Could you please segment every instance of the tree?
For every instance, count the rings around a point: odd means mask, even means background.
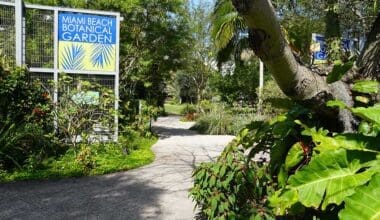
[[[190,19],[189,24],[192,35],[190,44],[191,50],[187,53],[185,53],[187,57],[187,61],[185,69],[189,83],[193,85],[196,96],[196,99],[198,103],[204,98],[206,88],[207,88],[209,76],[213,73],[214,70],[212,56],[212,45],[209,38],[210,26],[210,8],[208,3],[200,3],[195,6],[191,5],[189,9],[189,13]]]
[[[330,108],[326,107],[326,102],[333,99],[339,99],[344,101],[347,106],[353,106],[353,101],[348,83],[350,80],[346,78],[330,84],[327,83],[324,77],[315,73],[297,61],[285,40],[276,14],[270,0],[232,0],[233,4],[240,15],[244,18],[245,22],[249,29],[249,36],[250,46],[270,70],[279,86],[286,95],[296,101],[317,111],[322,117],[328,127],[332,127],[336,124],[340,125],[343,130],[350,131],[354,130],[356,122],[351,113],[346,110],[341,110],[337,111]],[[353,76],[358,77],[362,73],[370,78],[378,79],[380,74],[380,70],[373,71],[369,71],[369,66],[379,66],[379,59],[374,58],[380,56],[380,40],[374,37],[380,32],[380,13],[374,26],[369,34],[365,49],[356,63],[356,67],[351,70],[354,72]],[[334,119],[339,118],[338,122]]]

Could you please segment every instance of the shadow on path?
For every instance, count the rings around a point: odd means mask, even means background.
[[[131,176],[125,176],[120,173],[100,177],[89,177],[77,179],[70,179],[54,181],[37,181],[10,183],[0,185],[0,219],[82,219],[86,218],[93,219],[156,219],[155,217],[160,215],[161,211],[158,199],[165,190],[153,187],[149,182],[141,181]]]
[[[199,135],[195,131],[187,130],[194,124],[181,122],[177,116],[164,117],[153,123],[153,130],[159,134],[160,139],[152,148],[156,155],[155,161],[151,164],[141,168],[129,171],[95,177],[74,178],[54,181],[34,181],[0,184],[0,219],[116,219],[141,220],[149,219],[166,220],[189,220],[194,219],[194,204],[188,196],[188,191],[192,184],[192,172],[195,166],[201,162],[212,160],[218,156],[226,144],[232,140],[233,136],[221,136]]]

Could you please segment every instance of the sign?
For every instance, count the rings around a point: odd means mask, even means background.
[[[314,62],[314,64],[320,64],[327,63],[327,45],[325,39],[326,38],[322,35],[313,33],[312,36],[312,42],[310,47],[310,51],[311,50]]]
[[[116,71],[116,25],[117,25],[115,16],[103,16],[79,13],[61,12],[60,11],[58,21],[58,40],[59,54],[58,61],[59,69],[64,70],[96,71],[107,72],[111,72]]]

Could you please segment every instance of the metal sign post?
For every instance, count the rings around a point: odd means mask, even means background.
[[[22,0],[15,0],[15,50],[16,48],[15,61],[17,66],[20,66],[24,64],[23,59],[23,4]]]

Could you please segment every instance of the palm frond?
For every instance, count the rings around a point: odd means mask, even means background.
[[[93,48],[91,54],[91,61],[94,66],[103,68],[105,66],[110,65],[113,60],[114,60],[115,54],[114,48],[112,44],[96,44]]]
[[[222,64],[232,59],[231,58],[231,57],[234,53],[234,40],[232,40],[223,48],[218,50],[217,52],[216,61],[217,59],[218,68],[221,68]]]
[[[61,64],[63,69],[68,70],[81,70],[84,68],[83,61],[85,54],[84,47],[81,45],[72,45],[68,46],[65,46],[63,50],[64,50],[63,55],[62,53],[63,56]]]
[[[237,33],[244,29],[245,27],[242,17],[239,16],[232,4],[230,0],[221,0],[216,3],[213,14],[212,19],[212,27],[211,36],[213,40],[215,45],[217,49],[222,49],[227,46],[234,36]]]
[[[249,48],[249,41],[247,37],[241,37],[239,33],[236,33],[233,37],[225,47],[217,51],[217,58],[218,67],[220,68],[222,64],[233,59],[235,60],[235,63],[241,62],[241,55],[244,50],[248,48]]]

